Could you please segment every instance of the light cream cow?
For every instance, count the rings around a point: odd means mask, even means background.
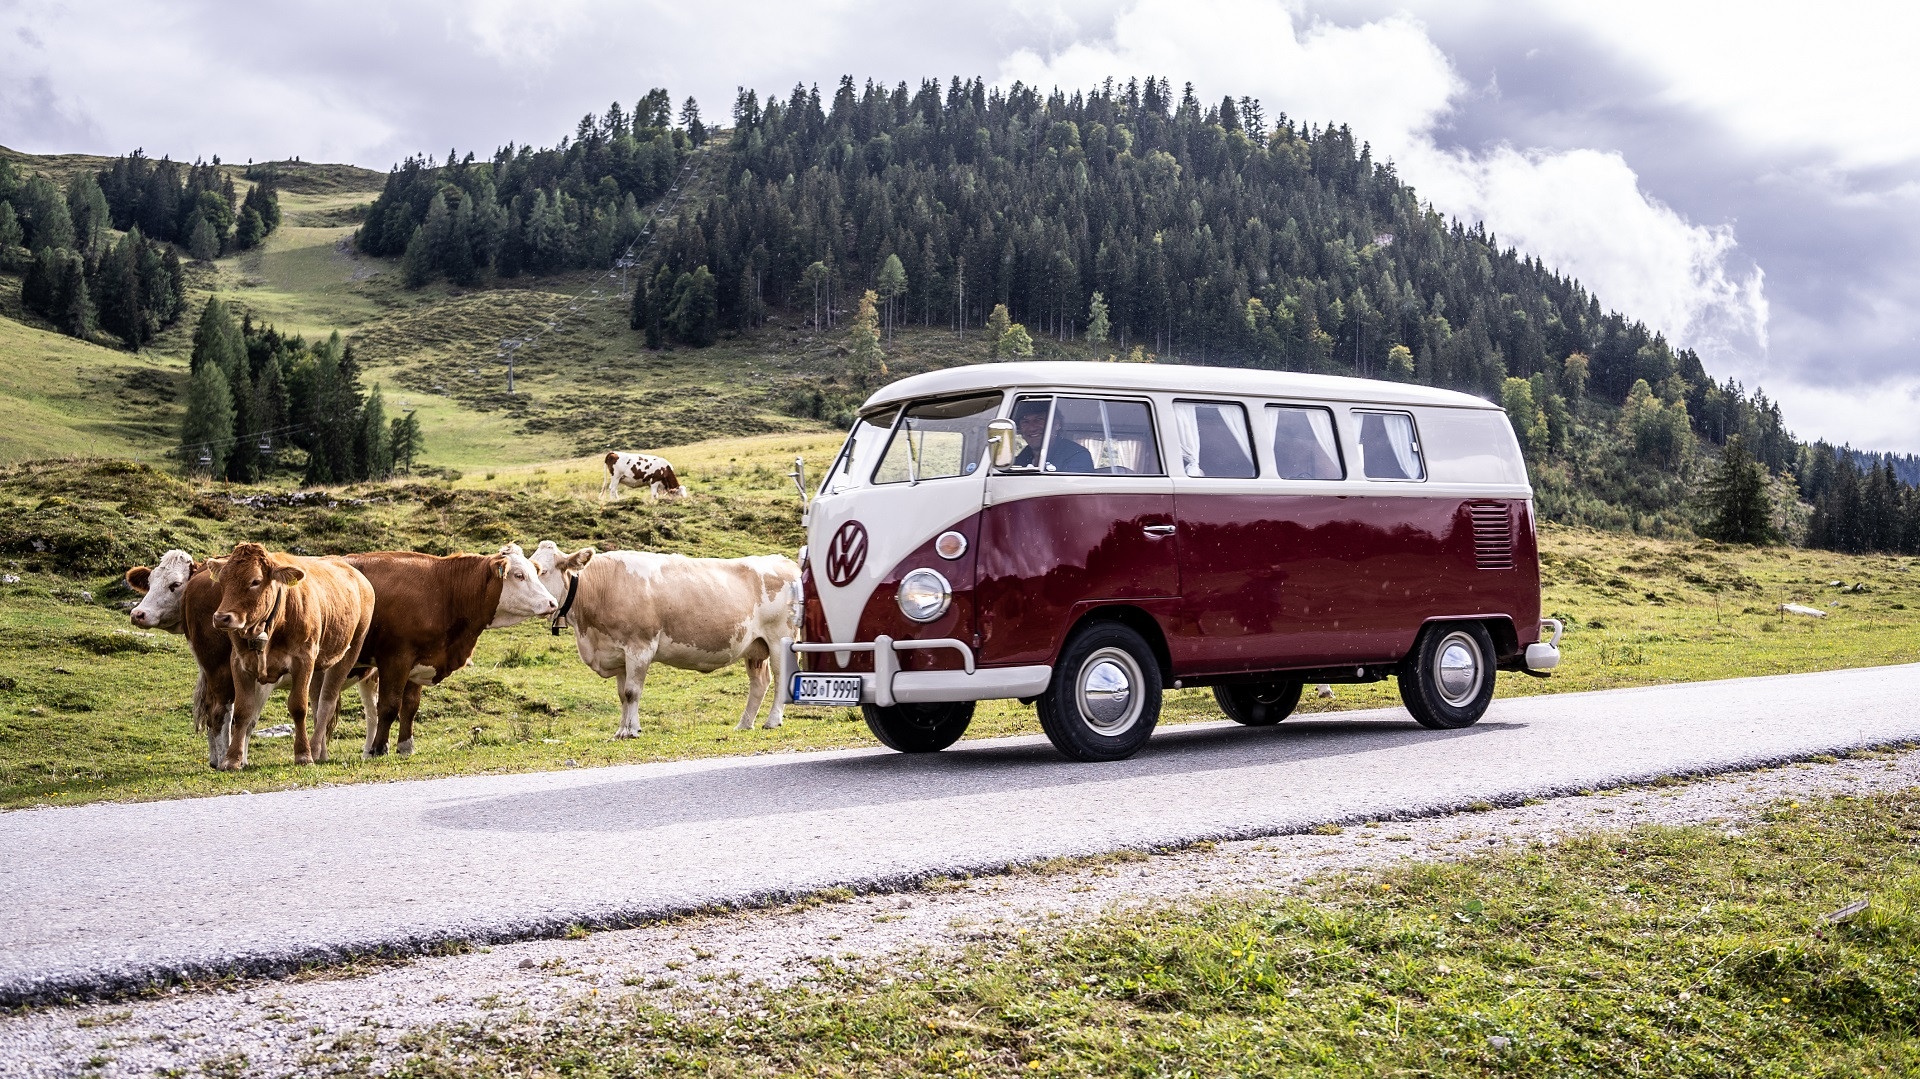
[[[783,637],[796,637],[799,620],[799,567],[792,559],[776,555],[729,559],[696,559],[679,555],[634,551],[597,552],[588,547],[566,555],[551,541],[542,541],[530,557],[547,588],[562,605],[560,616],[573,625],[580,658],[602,678],[619,678],[622,718],[615,737],[628,738],[639,734],[638,708],[648,670],[654,662],[707,673],[743,661],[749,676],[749,695],[737,730],[751,729],[771,680],[771,659]],[[764,726],[773,728],[781,725],[783,709],[777,692]]]

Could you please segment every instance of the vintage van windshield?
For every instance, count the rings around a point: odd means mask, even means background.
[[[998,392],[960,398],[910,404],[897,424],[873,473],[873,484],[912,482],[975,474],[984,459],[988,423],[997,414],[1003,395]]]
[[[862,484],[871,470],[900,410],[896,407],[890,407],[862,416],[857,420],[832,468],[823,480],[819,493],[827,496]]]

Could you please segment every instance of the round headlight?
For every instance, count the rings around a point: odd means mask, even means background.
[[[897,592],[897,602],[904,615],[917,622],[928,622],[938,618],[946,612],[951,600],[951,585],[941,574],[931,569],[922,568],[911,571],[902,579]]]

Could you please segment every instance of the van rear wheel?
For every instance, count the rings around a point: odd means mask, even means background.
[[[1161,702],[1161,674],[1155,655],[1141,635],[1119,622],[1089,624],[1073,636],[1063,650],[1048,689],[1037,700],[1037,710],[1044,731],[1061,754],[1082,762],[1118,761],[1134,755],[1147,742],[1159,717]]]
[[[969,725],[974,713],[974,701],[900,704],[884,707],[863,703],[861,710],[871,733],[887,747],[903,753],[932,753],[947,748],[960,738]]]
[[[1399,691],[1408,710],[1422,726],[1432,729],[1460,729],[1476,723],[1486,711],[1494,692],[1495,658],[1493,640],[1484,625],[1476,622],[1448,622],[1429,625],[1419,636],[1413,652],[1398,675]]]
[[[1290,716],[1297,706],[1305,684],[1297,678],[1256,684],[1221,685],[1214,687],[1214,696],[1224,714],[1238,724],[1255,727],[1275,725]]]

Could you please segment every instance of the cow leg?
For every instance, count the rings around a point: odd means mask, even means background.
[[[772,694],[772,701],[764,726],[767,730],[781,727],[784,717],[783,692],[776,688]],[[770,687],[772,678],[780,673],[778,664],[773,662],[772,657],[773,650],[769,647],[769,658],[762,661],[763,667],[766,671],[765,677]]]
[[[397,652],[386,659],[379,668],[378,679],[381,689],[377,696],[377,721],[370,721],[364,756],[369,758],[386,755],[390,731],[401,714],[405,687],[412,664],[410,654]]]
[[[652,651],[642,653],[628,652],[620,686],[622,719],[614,737],[621,739],[637,737],[639,733],[638,706],[642,695],[645,679],[652,660]]]
[[[399,738],[395,747],[397,754],[401,756],[410,756],[414,750],[413,725],[420,702],[423,688],[419,683],[408,680],[403,689],[403,699],[400,716]]]
[[[378,729],[379,712],[378,707],[378,696],[380,681],[377,671],[372,671],[358,683],[358,690],[365,721],[365,745],[362,757],[374,756],[374,737]]]
[[[231,672],[227,671],[216,677],[210,679],[203,670],[196,680],[193,702],[196,729],[205,732],[208,743],[209,768],[220,769],[227,751],[229,731],[233,710],[233,688]]]
[[[770,682],[768,657],[764,655],[756,658],[750,654],[744,658],[749,681],[749,688],[745,710],[736,729],[742,731],[752,730],[755,719]],[[770,728],[777,725],[776,717],[770,715],[768,724]]]
[[[610,470],[606,488],[606,494],[609,500],[617,501],[621,497],[619,492],[620,486],[619,478],[617,473]]]
[[[344,659],[333,667],[316,672],[313,681],[319,691],[315,709],[313,756],[316,763],[324,763],[328,758],[329,744],[338,715],[341,695],[350,679],[356,653],[350,651]]]
[[[304,765],[313,763],[307,725],[314,672],[314,658],[310,655],[296,655],[292,658],[287,705],[293,732],[294,763]]]
[[[231,716],[228,722],[222,759],[222,770],[238,770],[246,767],[251,733],[274,687],[272,683],[260,683],[238,670],[233,670]]]

